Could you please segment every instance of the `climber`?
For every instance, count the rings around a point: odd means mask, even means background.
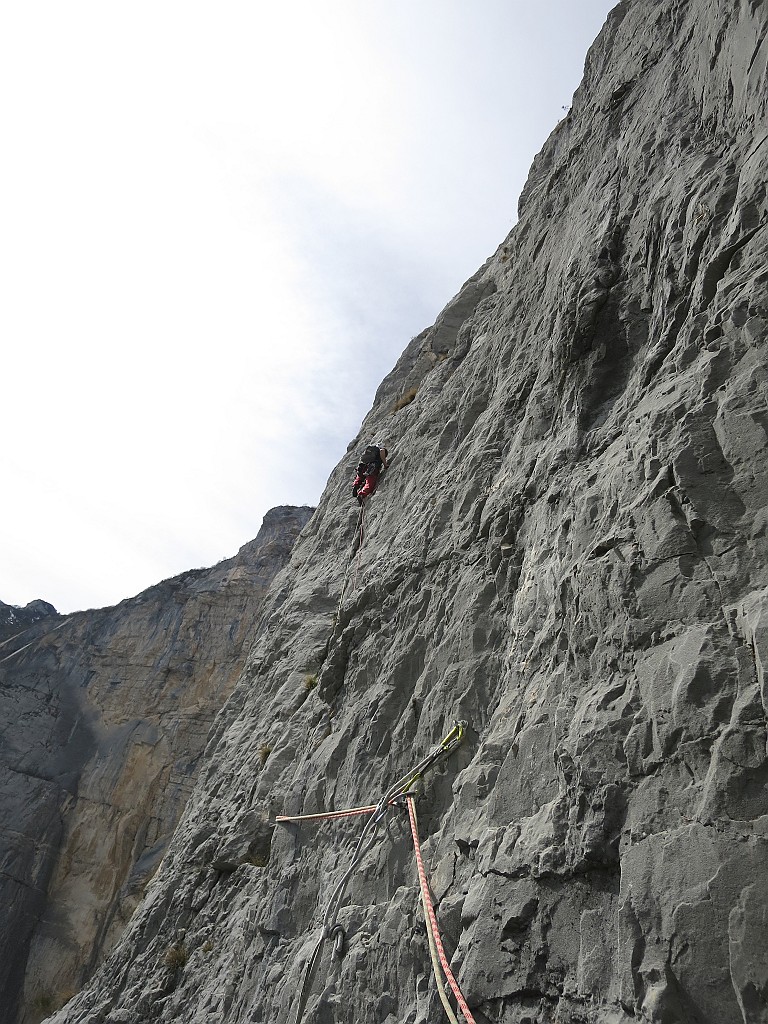
[[[381,442],[375,442],[368,445],[362,454],[356,470],[356,474],[352,489],[352,495],[356,498],[361,506],[365,499],[373,494],[378,484],[381,472],[388,467],[387,461],[388,451]]]

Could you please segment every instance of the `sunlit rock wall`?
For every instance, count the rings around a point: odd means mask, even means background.
[[[513,232],[428,330],[414,340],[379,389],[372,412],[331,478],[316,514],[293,552],[286,586],[272,593],[266,626],[213,732],[201,776],[165,860],[117,948],[91,985],[55,1018],[57,1023],[289,1022],[328,893],[345,870],[359,822],[273,826],[273,815],[354,806],[374,800],[461,716],[471,724],[464,747],[429,780],[420,808],[426,862],[452,964],[478,1024],[630,1024],[747,1024],[768,1019],[768,805],[766,745],[768,634],[768,263],[767,5],[753,0],[636,0],[618,4],[591,50],[574,104],[534,162]],[[341,921],[347,930],[344,956],[323,960],[306,1012],[312,1024],[424,1024],[441,1018],[420,911],[408,827],[394,811],[389,829],[351,882]],[[351,560],[357,519],[347,488],[358,448],[375,435],[388,441],[394,460],[367,512],[360,561]],[[335,632],[334,615],[351,565]]]

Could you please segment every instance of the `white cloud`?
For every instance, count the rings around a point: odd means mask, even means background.
[[[19,604],[41,596],[65,610],[114,602],[168,575],[224,557],[255,534],[263,514],[272,504],[314,502],[397,355],[508,232],[527,167],[576,87],[584,53],[610,4],[556,0],[533,7],[513,0],[435,0],[374,2],[295,0],[291,5],[136,0],[132,5],[31,0],[5,7],[0,15],[0,87],[6,100],[0,120],[7,156],[0,170],[0,265],[5,295],[0,324],[4,340],[2,405],[4,498],[0,515],[0,599]]]

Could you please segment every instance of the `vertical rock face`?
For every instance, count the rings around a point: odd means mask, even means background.
[[[514,231],[429,330],[414,340],[380,388],[363,429],[330,479],[318,511],[293,552],[284,587],[273,590],[265,625],[232,697],[216,721],[201,774],[167,855],[118,946],[92,983],[54,1018],[57,1024],[290,1021],[326,899],[348,865],[358,821],[275,826],[274,812],[306,813],[373,802],[444,734],[454,717],[470,722],[464,746],[427,780],[420,808],[425,858],[452,967],[479,1023],[750,1024],[767,1019],[768,802],[766,745],[768,637],[768,335],[768,77],[768,7],[757,0],[638,0],[618,4],[591,50],[573,107],[534,162]],[[389,827],[348,883],[343,957],[325,954],[307,1005],[308,1022],[426,1024],[442,1014],[430,970],[407,823],[393,810]],[[386,439],[395,459],[367,508],[362,550],[353,555],[356,522],[347,488],[358,448],[373,436]]]
[[[191,790],[213,716],[231,692],[252,641],[267,588],[287,560],[292,544],[313,510],[278,507],[267,514],[258,537],[227,561],[168,580],[117,606],[60,617],[49,604],[44,617],[13,608],[16,631],[0,648],[3,718],[0,752],[0,903],[4,918],[0,939],[0,1021],[37,1021],[80,987],[121,932],[161,859]]]

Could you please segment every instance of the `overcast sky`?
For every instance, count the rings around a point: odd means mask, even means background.
[[[4,154],[0,170],[1,361],[0,600],[18,605],[42,597],[62,611],[113,604],[169,576],[228,557],[257,533],[265,511],[277,504],[313,504],[371,404],[375,390],[412,336],[424,328],[514,226],[518,196],[533,157],[572,100],[587,49],[614,3],[601,0],[295,0],[290,3],[178,0],[29,0],[4,5],[0,17],[0,124]]]

